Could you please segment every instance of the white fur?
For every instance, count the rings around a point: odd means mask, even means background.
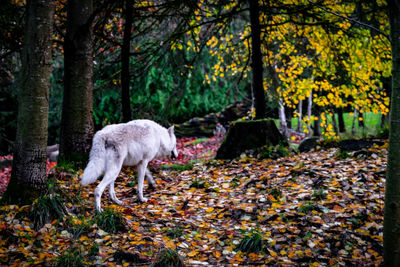
[[[177,157],[178,155],[176,148],[176,139],[173,126],[167,129],[150,120],[135,120],[130,122],[106,126],[95,134],[93,141],[89,162],[82,176],[81,184],[86,185],[95,182],[102,173],[104,173],[104,177],[95,190],[95,206],[98,211],[102,211],[100,203],[102,193],[109,184],[109,191],[111,199],[120,205],[124,204],[116,196],[114,188],[114,183],[120,171],[122,166],[136,166],[138,174],[138,186],[137,190],[139,200],[143,202],[148,201],[143,196],[143,185],[145,176],[150,185],[154,186],[155,183],[147,166],[148,162],[155,158],[172,155]]]

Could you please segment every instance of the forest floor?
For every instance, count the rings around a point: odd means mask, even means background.
[[[108,232],[101,227],[94,210],[93,193],[97,183],[83,187],[79,185],[79,177],[83,171],[68,171],[56,167],[49,170],[49,177],[55,178],[67,209],[67,214],[61,219],[54,219],[36,231],[29,215],[30,206],[0,206],[0,265],[11,266],[65,264],[79,259],[86,265],[119,266],[148,265],[160,258],[159,253],[168,248],[176,250],[187,266],[233,266],[237,265],[300,266],[365,266],[378,265],[383,262],[383,214],[387,145],[373,147],[357,156],[341,152],[337,148],[321,149],[306,153],[294,153],[278,159],[259,159],[247,157],[231,161],[212,160],[219,143],[214,138],[199,142],[192,138],[179,139],[179,151],[182,155],[172,164],[181,164],[182,170],[168,162],[152,161],[151,169],[158,186],[150,192],[145,184],[145,196],[151,199],[146,203],[139,203],[135,194],[134,169],[124,168],[116,181],[117,196],[124,202],[124,206],[116,206],[105,192],[102,198],[102,207],[121,216],[124,224],[122,229],[115,233]],[[9,174],[9,169],[3,169],[0,175],[0,182]]]

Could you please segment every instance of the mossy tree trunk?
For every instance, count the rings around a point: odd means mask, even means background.
[[[17,131],[14,150],[14,158],[11,178],[7,190],[3,196],[3,200],[9,203],[29,203],[46,189],[46,158],[48,115],[49,83],[51,68],[52,33],[54,9],[54,1],[48,1],[32,0],[27,2],[27,13],[24,34],[24,43],[22,53],[22,68],[18,95],[19,107],[18,105]]]
[[[92,0],[70,0],[67,4],[67,28],[64,46],[64,93],[62,115],[60,143],[60,156],[67,159],[75,159],[86,155],[90,150],[93,133],[93,68],[93,60],[92,27],[90,18],[93,8]]]
[[[386,182],[384,220],[384,266],[400,266],[400,2],[397,0],[388,0],[390,26],[391,30],[392,62],[392,85],[391,108],[390,122],[388,164]]]

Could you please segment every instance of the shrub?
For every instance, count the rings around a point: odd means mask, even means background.
[[[106,211],[101,212],[97,212],[94,218],[93,217],[93,222],[97,224],[99,228],[100,228],[106,232],[111,233],[117,233],[117,232],[126,230],[124,221],[120,213],[113,211],[115,210],[109,209],[104,210]]]

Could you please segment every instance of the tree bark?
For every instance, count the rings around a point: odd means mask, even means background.
[[[302,113],[303,113],[302,109],[303,105],[303,101],[301,100],[299,100],[298,111],[298,121],[297,130],[298,132],[302,132]]]
[[[356,133],[356,123],[358,119],[358,112],[357,108],[355,108],[353,114],[353,118],[352,127],[351,134],[354,136]]]
[[[346,132],[345,123],[344,124],[343,110],[342,108],[338,108],[337,110],[338,118],[339,128],[339,132],[342,133]]]
[[[320,110],[318,106],[315,106],[315,111],[317,118],[318,119],[314,121],[313,134],[313,136],[321,136],[321,127],[320,125],[321,121]]]
[[[266,110],[265,95],[263,85],[263,68],[260,37],[261,35],[261,30],[259,18],[259,8],[258,1],[249,0],[251,29],[252,47],[251,57],[252,77],[252,84],[255,100],[256,119],[260,119],[265,117]]]
[[[282,102],[283,101],[279,101],[279,111],[280,127],[283,135],[286,137],[288,136],[288,129],[286,117],[285,110],[285,108]]]
[[[11,178],[6,192],[3,197],[6,202],[13,203],[29,203],[41,193],[46,190],[46,160],[48,113],[49,84],[51,69],[52,35],[54,8],[54,1],[48,1],[32,0],[27,2],[27,13],[24,34],[24,43],[22,53],[22,68],[20,80],[20,88],[18,94],[19,105],[18,107],[17,130],[14,151],[13,165]]]
[[[335,132],[336,135],[340,134],[339,133],[339,131],[337,123],[335,113],[333,109],[332,111],[332,115],[331,119],[332,117],[332,122],[333,128]]]
[[[400,266],[400,2],[397,0],[388,0],[389,18],[391,31],[392,61],[392,88],[389,136],[389,146],[388,161],[386,183],[385,199],[384,222],[384,266]]]
[[[130,50],[131,34],[133,19],[132,15],[133,11],[132,1],[126,0],[125,3],[124,15],[125,19],[123,42],[121,49],[121,87],[122,91],[121,95],[122,99],[121,98],[123,121],[126,122],[131,121],[132,119],[130,101],[130,77],[129,70]]]
[[[67,159],[74,159],[79,160],[86,156],[90,149],[93,132],[93,83],[92,79],[93,75],[93,67],[92,26],[88,20],[92,12],[93,6],[92,0],[70,0],[67,4],[67,29],[64,46],[65,57],[64,64],[64,91],[60,143],[60,156]]]
[[[308,131],[308,135],[311,135],[311,125],[312,109],[312,91],[311,89],[310,94],[308,97],[307,115],[308,119],[308,126],[307,124]]]

